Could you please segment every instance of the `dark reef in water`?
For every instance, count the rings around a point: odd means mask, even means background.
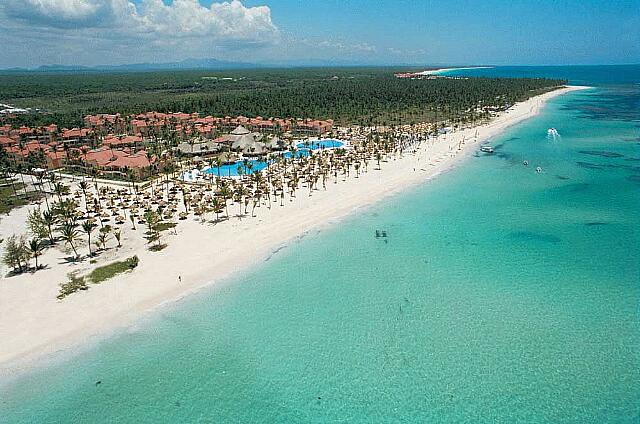
[[[577,162],[576,162],[579,167],[590,169],[597,169],[602,170],[606,168],[602,165],[592,163],[588,162],[579,161]]]
[[[509,238],[520,239],[527,241],[541,242],[550,243],[558,243],[562,241],[561,239],[555,236],[547,234],[538,233],[527,231],[516,231],[509,234]]]
[[[639,183],[640,185],[640,175],[631,175],[626,178],[626,179],[632,182]]]
[[[636,166],[626,165],[622,164],[618,165],[611,164],[607,164],[606,167],[609,168],[624,169],[633,172],[640,172],[640,167]]]
[[[572,183],[574,184],[569,184],[562,186],[558,187],[561,189],[572,193],[582,192],[586,190],[590,187],[591,187],[591,184],[587,183]]]
[[[579,153],[587,155],[597,156],[609,158],[616,158],[623,157],[624,155],[614,152],[605,151],[591,150],[580,150]]]
[[[616,87],[608,87],[607,91],[589,99],[572,103],[568,110],[577,110],[581,112],[584,117],[599,120],[637,121],[638,117],[638,106],[639,92],[636,86],[623,85]]]
[[[571,178],[566,176],[557,175],[556,177],[561,180],[568,180]]]
[[[585,226],[600,226],[607,225],[607,223],[605,222],[600,222],[596,221],[594,222],[589,222],[585,223]]]

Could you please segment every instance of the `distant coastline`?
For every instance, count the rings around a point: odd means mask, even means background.
[[[475,67],[463,67],[445,68],[441,68],[428,70],[420,72],[417,74],[424,75],[438,75],[446,72],[458,70],[484,69],[490,69],[494,67],[492,66],[477,66]]]

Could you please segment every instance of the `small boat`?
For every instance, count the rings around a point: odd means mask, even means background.
[[[552,127],[547,130],[547,136],[550,138],[556,139],[560,136],[559,133],[556,128]]]
[[[488,145],[483,145],[480,147],[480,151],[489,154],[494,153],[494,150],[492,146]]]

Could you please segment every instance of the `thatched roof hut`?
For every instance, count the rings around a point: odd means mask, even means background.
[[[256,142],[252,134],[248,133],[239,136],[232,144],[232,149],[236,151],[244,151],[244,149],[250,147],[255,146]]]
[[[265,144],[266,147],[271,150],[285,150],[287,147],[287,142],[283,140],[276,136],[275,136]]]
[[[241,125],[240,125],[234,129],[231,133],[232,135],[236,135],[238,136],[250,134],[250,131]]]
[[[219,157],[221,162],[224,164],[234,163],[238,161],[240,159],[234,153],[228,152],[223,152]]]

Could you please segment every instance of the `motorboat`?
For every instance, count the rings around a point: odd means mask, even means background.
[[[490,154],[494,153],[494,150],[492,146],[487,144],[480,146],[480,150],[481,152]]]

